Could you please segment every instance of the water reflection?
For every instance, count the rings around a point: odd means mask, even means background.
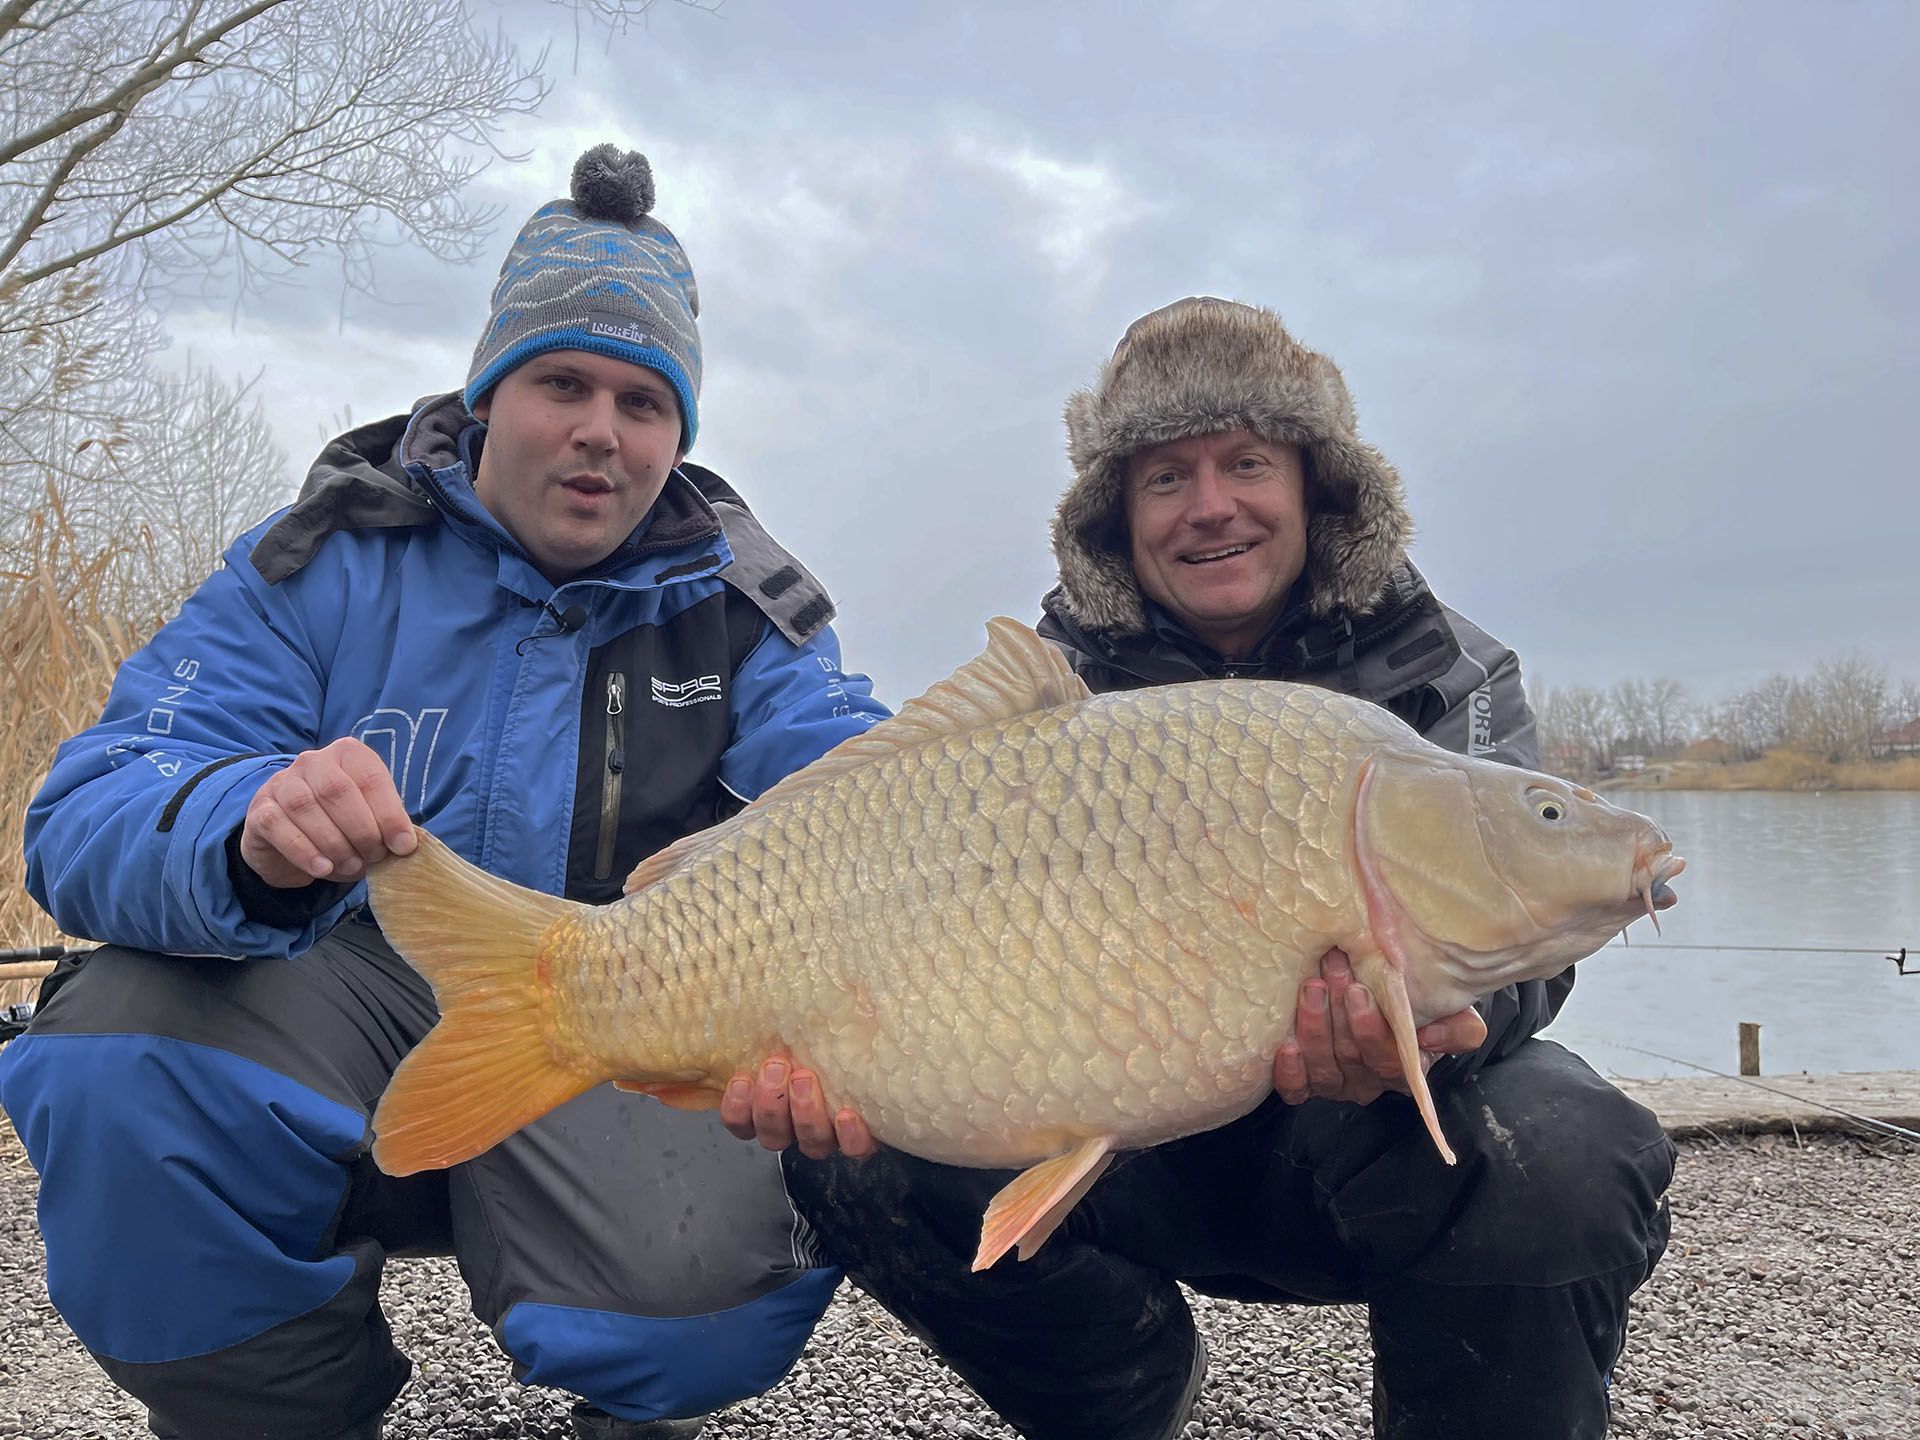
[[[1632,926],[1631,939],[1650,948],[1610,948],[1582,964],[1574,995],[1547,1035],[1580,1052],[1601,1071],[1629,1076],[1698,1073],[1624,1048],[1630,1044],[1724,1071],[1737,1071],[1737,1023],[1761,1023],[1763,1072],[1773,1073],[1920,1068],[1920,976],[1900,977],[1892,964],[1876,955],[1771,954],[1758,951],[1701,952],[1651,948],[1651,943],[1730,945],[1920,947],[1920,794],[1842,792],[1819,794],[1648,791],[1609,797],[1660,821],[1690,865],[1675,885],[1682,902],[1662,916],[1663,936],[1644,920]]]

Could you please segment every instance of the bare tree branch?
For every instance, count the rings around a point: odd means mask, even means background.
[[[179,68],[200,61],[205,51],[233,32],[286,0],[255,0],[252,4],[160,58],[126,76],[115,88],[91,104],[61,114],[36,129],[0,143],[0,165],[4,165],[73,130],[116,111],[132,109],[142,97],[166,83]]]
[[[115,112],[108,122],[75,144],[53,171],[22,217],[5,249],[0,251],[0,274],[4,272],[45,221],[54,201],[74,170],[87,155],[112,139],[124,125],[128,117],[126,112]],[[19,280],[23,287],[42,277],[30,273]],[[54,272],[45,269],[42,275]]]
[[[4,5],[0,5],[0,37],[3,37],[20,25],[28,11],[32,9],[37,0],[9,0]]]
[[[0,275],[37,285],[111,259],[128,285],[219,284],[244,297],[261,281],[324,250],[337,257],[350,284],[366,283],[377,251],[401,236],[457,263],[472,258],[497,214],[460,197],[491,152],[500,121],[539,104],[546,86],[503,37],[478,32],[460,0],[303,0],[297,5],[257,1],[208,21],[198,0],[187,10],[155,0],[122,0],[57,12],[67,24],[35,35],[0,80],[0,95],[21,120],[22,137],[0,149]],[[58,152],[34,140],[64,134],[70,141]],[[149,33],[148,19],[171,10],[162,27]],[[101,119],[113,96],[125,104]]]

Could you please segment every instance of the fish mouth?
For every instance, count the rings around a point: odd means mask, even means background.
[[[1673,854],[1669,843],[1637,859],[1633,874],[1632,889],[1647,917],[1653,920],[1657,934],[1659,930],[1658,912],[1671,908],[1678,903],[1678,896],[1667,883],[1684,871],[1687,863],[1683,858]]]

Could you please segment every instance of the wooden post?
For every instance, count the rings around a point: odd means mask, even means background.
[[[1739,1022],[1740,1075],[1757,1076],[1761,1074],[1760,1059],[1760,1024],[1750,1022]]]

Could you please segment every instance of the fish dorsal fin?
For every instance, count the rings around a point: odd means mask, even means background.
[[[1091,693],[1058,649],[1042,639],[1029,627],[1005,616],[988,620],[988,646],[979,656],[861,735],[848,738],[818,760],[762,793],[755,806],[784,798],[927,741],[1088,698]]]
[[[1058,649],[1021,622],[1002,616],[987,621],[988,643],[986,650],[950,677],[903,706],[899,714],[868,733],[867,740],[889,731],[901,746],[1088,699],[1091,692]]]
[[[735,819],[927,741],[1088,698],[1092,694],[1059,650],[1026,625],[1005,616],[988,620],[988,646],[979,656],[867,731],[847,739],[819,759],[766,790]],[[630,894],[667,877],[712,843],[712,830],[678,841],[640,862],[623,887]]]

